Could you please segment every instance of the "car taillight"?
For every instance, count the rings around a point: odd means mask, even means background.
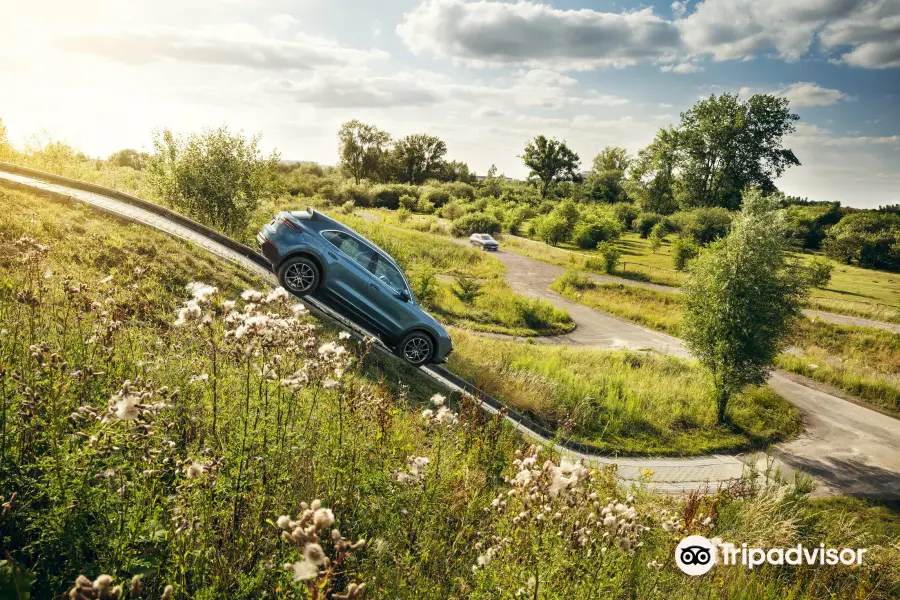
[[[281,217],[280,220],[283,224],[295,231],[302,234],[302,230],[294,223],[286,217]]]

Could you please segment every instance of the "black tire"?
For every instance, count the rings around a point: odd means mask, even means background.
[[[410,364],[414,366],[421,366],[430,362],[434,356],[436,351],[436,346],[434,340],[428,334],[420,330],[416,330],[405,335],[395,349],[396,354]]]
[[[318,267],[314,261],[302,256],[290,258],[283,263],[279,269],[278,276],[279,281],[282,287],[293,294],[299,296],[304,296],[316,290],[321,280],[321,274]]]

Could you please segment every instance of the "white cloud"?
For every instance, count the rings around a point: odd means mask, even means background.
[[[824,88],[813,82],[797,82],[776,91],[775,93],[788,99],[794,107],[816,107],[832,105],[842,101],[853,100],[852,96],[837,89]]]
[[[827,46],[851,45],[854,49],[842,55],[842,60],[851,65],[870,68],[883,68],[900,67],[900,0],[878,0],[865,4],[862,9],[842,19],[830,23],[821,31],[820,40]]]
[[[98,55],[114,61],[129,64],[140,64],[165,60],[171,61],[245,67],[270,70],[311,70],[319,67],[361,64],[388,57],[387,53],[379,50],[366,51],[343,47],[325,39],[301,35],[289,40],[267,37],[254,27],[247,25],[236,25],[229,27],[208,28],[192,30],[172,28],[158,28],[70,33],[60,37],[57,42],[64,50]]]
[[[626,13],[605,13],[588,9],[576,10],[562,10],[531,2],[512,3],[483,0],[468,2],[461,0],[427,0],[405,16],[397,28],[397,34],[414,53],[462,60],[474,65],[527,64],[571,70],[595,68],[605,66],[628,66],[643,60],[664,59],[680,51],[679,33],[672,23],[656,16],[650,8]]]
[[[685,13],[687,9],[686,2],[674,1],[676,2],[672,2],[671,7],[674,18],[681,18]]]
[[[310,78],[300,81],[281,79],[263,82],[262,86],[265,91],[278,95],[286,95],[298,103],[307,104],[321,108],[390,108],[419,107],[433,105],[443,101],[447,98],[432,86],[425,84],[420,77],[408,72],[403,72],[390,76],[361,76],[329,71],[321,71],[313,74]]]
[[[699,72],[705,71],[703,67],[693,62],[682,62],[684,63],[661,65],[659,69],[663,72],[672,72],[684,74]]]

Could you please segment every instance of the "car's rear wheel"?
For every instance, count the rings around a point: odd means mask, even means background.
[[[296,295],[303,296],[312,292],[317,288],[321,279],[321,274],[316,264],[311,260],[305,257],[297,257],[286,260],[279,270],[278,276],[280,284],[287,290]]]
[[[412,331],[404,337],[396,348],[396,353],[407,362],[415,366],[420,366],[429,362],[434,357],[436,349],[433,341],[429,335],[421,331]]]

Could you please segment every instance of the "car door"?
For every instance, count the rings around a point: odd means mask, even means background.
[[[382,317],[390,335],[395,340],[418,320],[415,314],[416,310],[416,305],[405,279],[401,273],[390,261],[380,254],[376,254],[376,260],[371,269],[372,286],[373,290],[372,301],[378,308],[379,313]]]
[[[355,317],[378,329],[383,329],[383,318],[380,319],[379,310],[371,301],[375,285],[369,268],[377,259],[377,253],[364,242],[345,232],[333,230],[322,232],[322,236],[334,246],[334,250],[328,249],[328,276],[326,285],[329,292],[341,307],[352,312]]]

